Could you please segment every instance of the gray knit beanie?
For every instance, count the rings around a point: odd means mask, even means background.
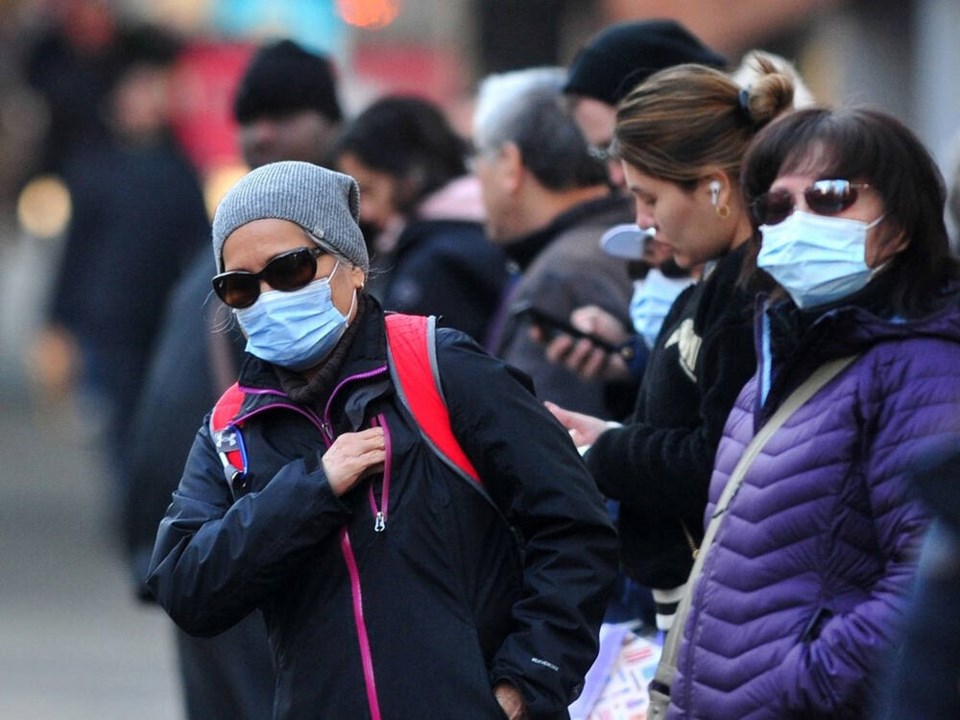
[[[223,270],[222,251],[226,238],[239,227],[252,221],[271,218],[287,220],[297,224],[310,233],[321,248],[343,257],[366,272],[369,267],[368,253],[359,224],[359,187],[352,177],[307,162],[285,161],[264,165],[247,174],[230,189],[218,205],[213,222],[212,235],[213,249],[218,270]]]

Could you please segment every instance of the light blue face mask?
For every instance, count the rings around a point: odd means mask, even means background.
[[[865,255],[867,232],[884,218],[883,214],[871,223],[845,218],[823,216],[795,210],[787,219],[777,224],[761,226],[762,246],[757,258],[757,265],[771,275],[790,295],[799,308],[808,308],[835,302],[864,288],[879,269],[866,266]]]
[[[299,290],[291,292],[272,290],[262,293],[252,306],[233,311],[247,338],[246,350],[260,359],[294,371],[302,371],[317,365],[331,352],[348,327],[348,317],[356,300],[356,290],[347,316],[342,315],[333,303],[330,281],[339,266],[339,261],[329,276],[316,280]]]
[[[653,347],[664,320],[677,296],[694,281],[690,277],[672,278],[665,277],[659,270],[654,268],[649,271],[645,279],[634,283],[634,291],[630,305],[630,316],[634,328],[649,348]]]

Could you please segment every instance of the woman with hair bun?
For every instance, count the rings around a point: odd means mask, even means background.
[[[618,106],[614,147],[621,158],[629,190],[635,196],[637,224],[644,229],[656,229],[657,239],[669,244],[679,267],[705,266],[701,279],[678,297],[667,316],[650,356],[632,418],[623,427],[547,404],[580,446],[591,446],[585,457],[602,493],[618,502],[622,565],[633,579],[653,590],[659,629],[668,630],[703,536],[703,514],[715,453],[725,420],[740,389],[754,371],[751,322],[752,297],[738,282],[754,233],[740,189],[740,165],[747,148],[757,132],[773,118],[792,107],[793,80],[764,63],[749,91],[743,90],[729,75],[709,67],[687,64],[657,72],[633,90]]]

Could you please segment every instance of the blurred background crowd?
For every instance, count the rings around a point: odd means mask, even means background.
[[[546,65],[567,67],[590,36],[616,21],[673,17],[736,66],[741,56],[758,47],[793,61],[814,98],[826,104],[866,103],[899,117],[929,147],[949,181],[956,176],[960,151],[960,4],[953,0],[744,0],[673,2],[669,0],[30,0],[0,0],[0,436],[0,687],[0,715],[14,717],[113,717],[174,718],[181,714],[169,627],[157,609],[136,606],[126,576],[126,558],[98,518],[115,515],[117,502],[101,476],[105,467],[123,467],[128,428],[109,432],[115,446],[94,446],[108,420],[82,395],[81,374],[115,384],[105,389],[122,403],[114,415],[134,421],[133,401],[161,325],[165,297],[197,251],[207,253],[208,216],[227,187],[257,161],[256,137],[239,138],[243,110],[236,100],[241,77],[259,47],[284,38],[330,58],[340,104],[325,115],[348,123],[373,107],[393,124],[402,113],[431,111],[375,105],[388,94],[420,97],[445,114],[437,133],[454,132],[469,142],[478,83],[490,73]],[[339,161],[354,175],[388,172],[365,161],[365,142],[384,141],[370,115],[344,136]],[[65,238],[89,220],[92,208],[118,219],[96,242],[104,267],[71,262],[71,252],[89,258],[89,248],[70,248]],[[389,241],[394,214],[375,215],[375,193],[368,193],[363,220]],[[101,346],[124,350],[99,356],[56,328],[79,326]],[[111,272],[111,255],[143,258]],[[402,306],[403,286],[379,289]],[[112,279],[91,289],[86,272]],[[117,327],[138,327],[142,334],[120,338]],[[90,684],[92,678],[123,677],[123,682]],[[77,631],[85,619],[97,618],[89,632]],[[63,477],[79,479],[64,492]]]
[[[151,113],[163,115],[200,177],[209,208],[243,169],[230,108],[239,77],[253,50],[266,39],[286,37],[335,59],[340,99],[349,118],[386,93],[414,93],[441,105],[457,131],[469,136],[470,108],[478,79],[489,73],[536,65],[567,65],[585,40],[610,22],[647,17],[674,17],[710,46],[734,61],[753,48],[762,48],[792,59],[815,97],[825,103],[854,102],[870,104],[898,116],[919,135],[945,169],[953,160],[960,114],[960,88],[948,79],[960,63],[960,45],[956,42],[960,10],[953,0],[927,0],[864,2],[853,0],[790,0],[776,3],[748,0],[727,3],[720,18],[714,4],[705,0],[676,6],[661,0],[620,1],[614,0],[532,0],[520,3],[475,0],[175,0],[4,0],[0,5],[0,243],[3,278],[0,311],[0,366],[6,379],[21,372],[25,339],[36,326],[47,291],[42,273],[54,263],[72,209],[60,177],[76,152],[109,131],[103,100],[132,47],[149,54],[164,72],[141,84],[141,99],[154,96],[154,104],[138,102],[139,122]],[[164,37],[137,40],[132,28],[146,22],[165,31]]]

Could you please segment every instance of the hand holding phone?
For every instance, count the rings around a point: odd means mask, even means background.
[[[610,354],[623,354],[628,349],[617,345],[600,336],[578,329],[567,320],[556,316],[528,302],[524,302],[513,307],[511,313],[517,320],[524,320],[538,327],[546,340],[550,340],[559,333],[563,333],[577,339],[586,339],[599,348]]]

